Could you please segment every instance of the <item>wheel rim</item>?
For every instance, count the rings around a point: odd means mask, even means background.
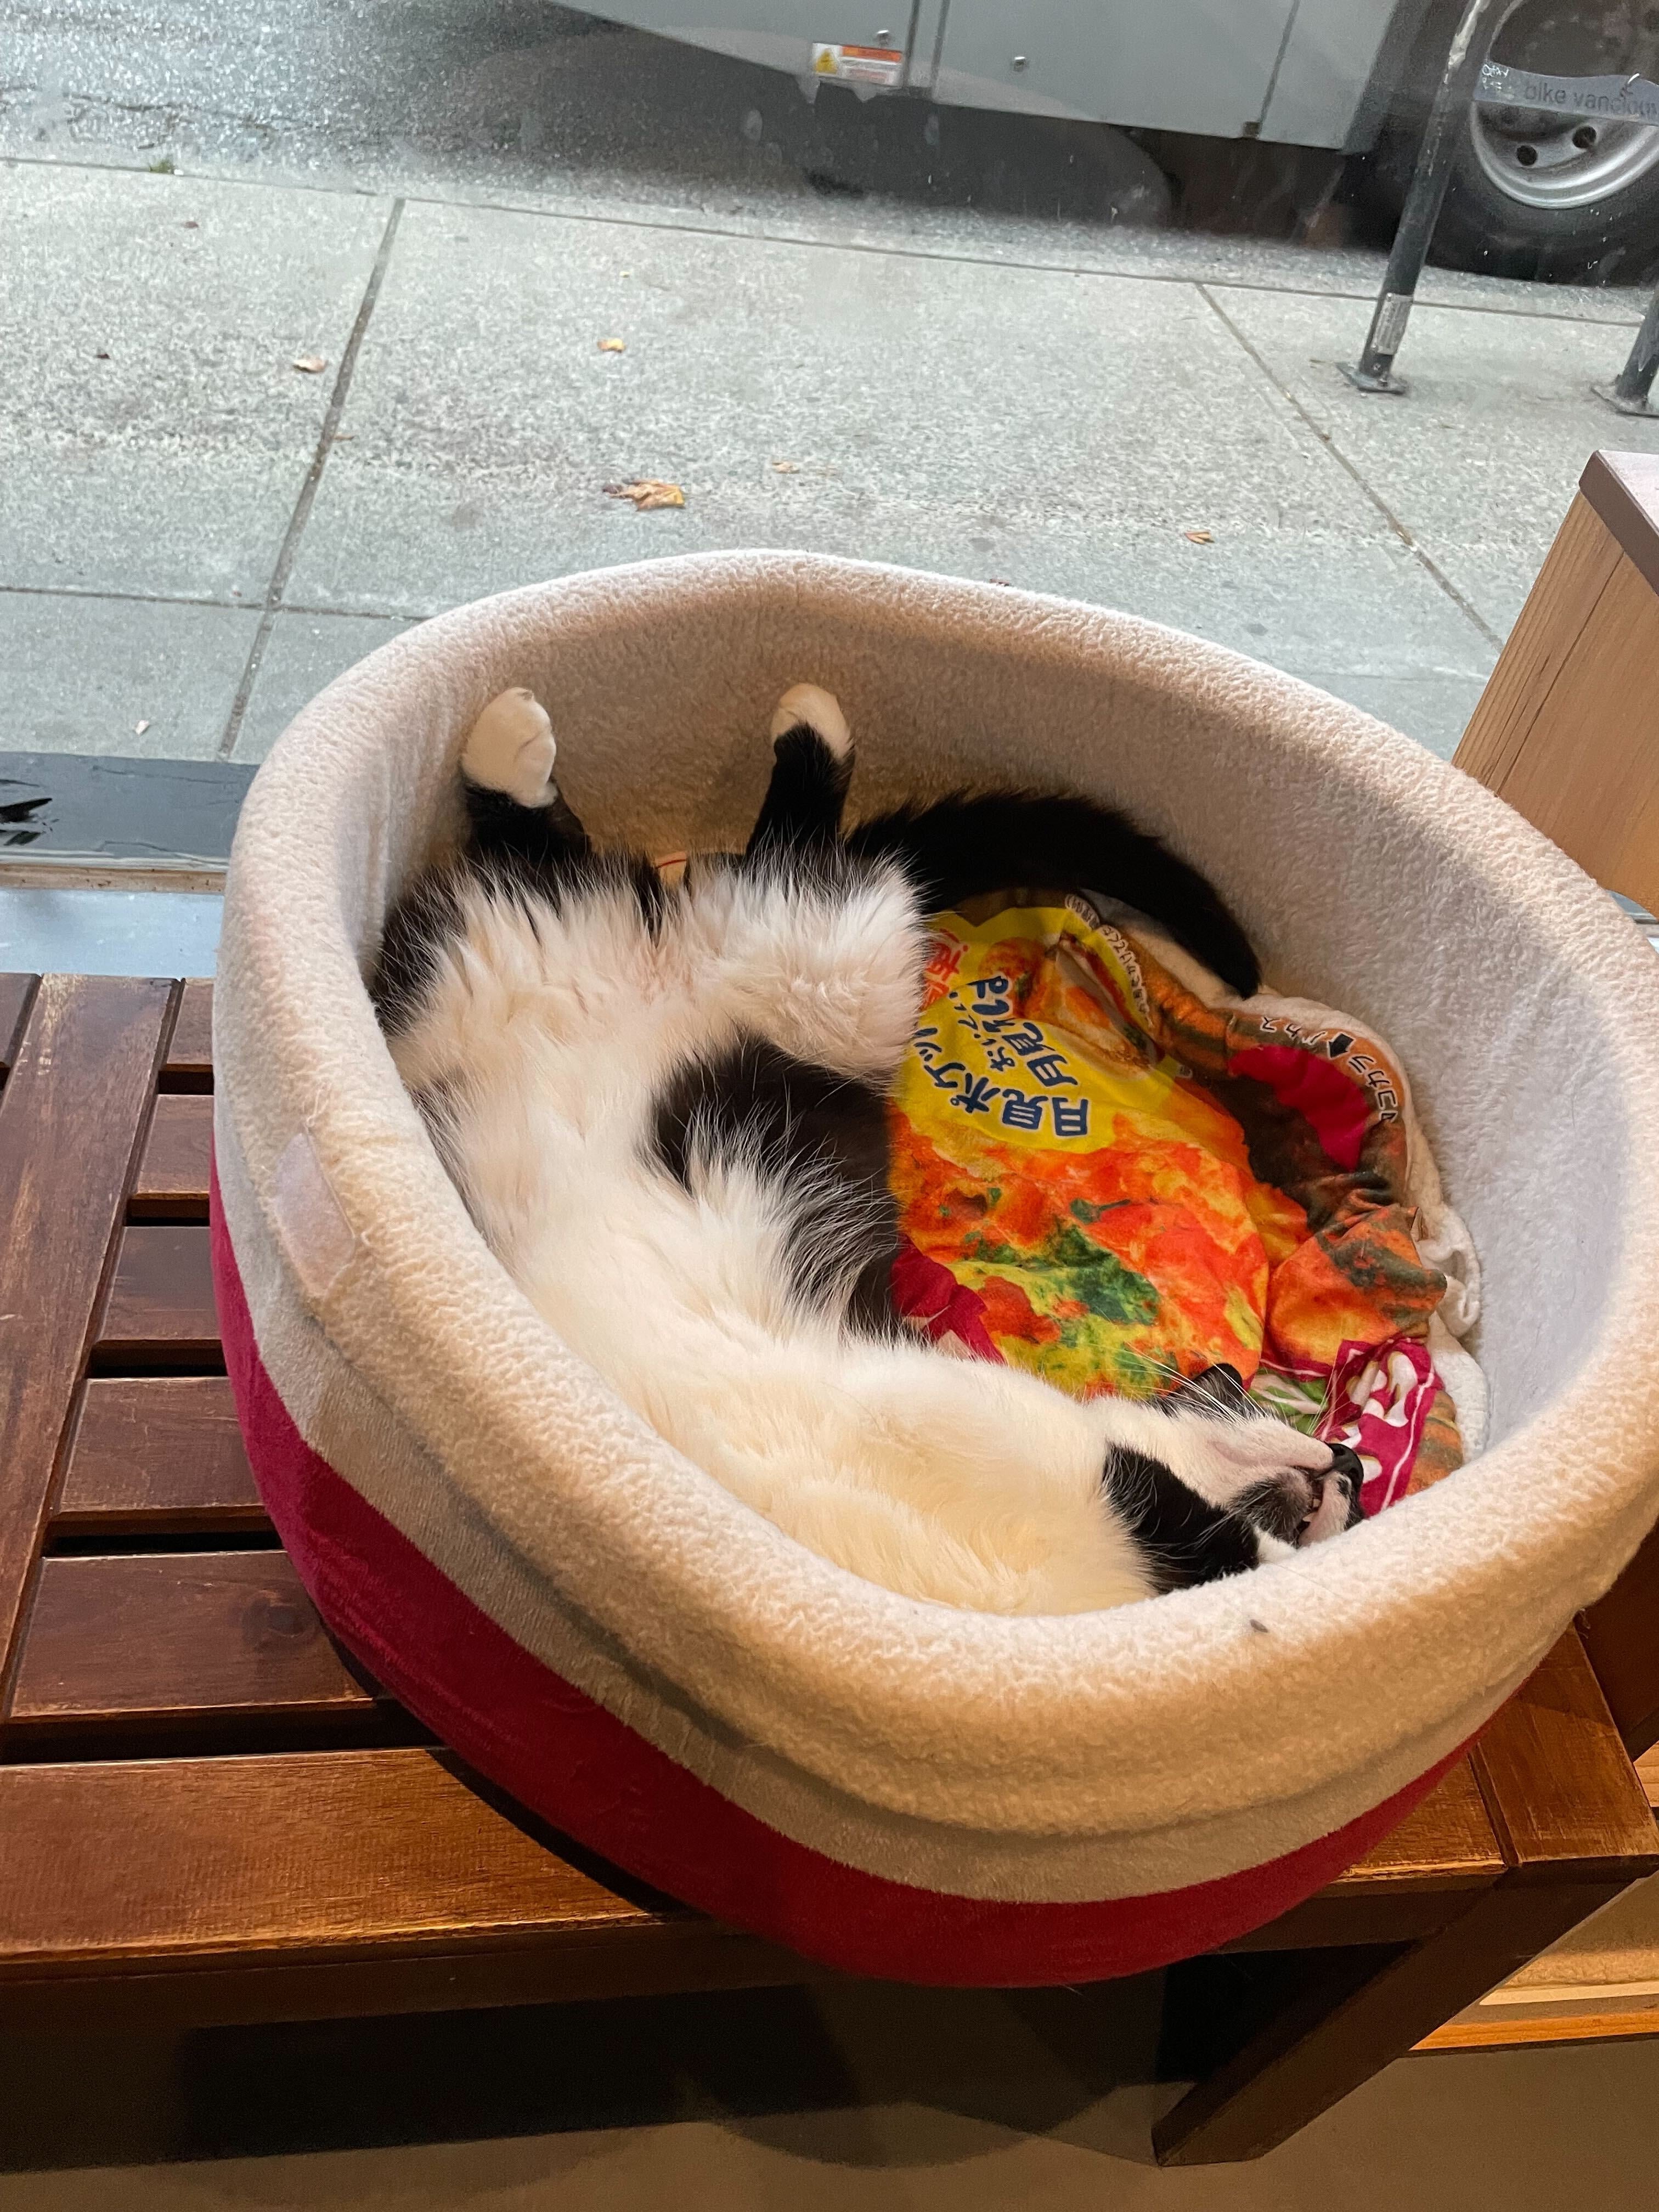
[[[1482,172],[1506,198],[1530,210],[1564,210],[1587,207],[1623,191],[1659,165],[1659,126],[1627,119],[1577,118],[1516,107],[1473,106],[1469,114],[1474,149]],[[1510,66],[1565,76],[1601,76],[1636,70],[1649,76],[1657,66],[1659,9],[1609,5],[1585,21],[1587,12],[1552,4],[1552,0],[1516,0],[1493,34],[1490,57]]]

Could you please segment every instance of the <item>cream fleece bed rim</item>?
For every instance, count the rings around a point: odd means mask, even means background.
[[[871,1805],[910,1818],[1012,1834],[1123,1833],[1370,1786],[1370,1802],[1452,1747],[1533,1666],[1576,1608],[1605,1589],[1655,1516],[1659,1408],[1638,1389],[1659,1272],[1659,982],[1650,953],[1587,878],[1482,789],[1363,714],[1236,655],[1127,616],[813,556],[697,556],[568,580],[465,607],[391,644],[324,691],[284,735],[248,797],[229,876],[219,1006],[220,1117],[260,1217],[231,1224],[239,1245],[268,1241],[285,1283],[366,1387],[415,1436],[433,1480],[702,1721]],[[360,978],[374,939],[346,927],[351,869],[395,883],[419,840],[397,811],[410,782],[411,731],[429,784],[488,697],[559,653],[615,635],[623,676],[659,621],[797,622],[813,614],[903,646],[908,626],[962,627],[975,650],[1015,655],[1024,672],[1148,688],[1290,750],[1310,780],[1339,775],[1493,916],[1574,974],[1625,1122],[1620,1243],[1595,1342],[1566,1386],[1471,1468],[1322,1551],[1249,1577],[1103,1615],[1011,1620],[921,1605],[856,1580],[793,1544],[660,1442],[550,1335],[477,1239],[391,1067]],[[302,1130],[351,1237],[349,1259],[331,1279],[307,1286],[271,1203],[276,1161]],[[583,734],[565,723],[564,751],[574,781]],[[1387,1698],[1355,1698],[1354,1684],[1383,1677]],[[291,1412],[304,1388],[271,1367]],[[1419,1094],[1432,1100],[1432,1071],[1414,1066]],[[487,1572],[467,1592],[493,1611]],[[796,671],[835,687],[834,668]]]

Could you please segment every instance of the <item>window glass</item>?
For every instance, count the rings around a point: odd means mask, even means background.
[[[299,706],[342,668],[443,607],[550,574],[700,548],[805,546],[1129,608],[1304,675],[1449,756],[1595,447],[1653,451],[1656,422],[1595,396],[1625,365],[1659,263],[1659,8],[1401,0],[616,0],[609,12],[479,0],[1,0],[8,439],[0,603],[10,709],[5,854],[79,848],[212,858],[251,769]],[[1403,397],[1350,381],[1463,19],[1476,48],[1445,120],[1444,187],[1420,282],[1397,293],[1377,334]],[[196,783],[82,780],[58,757],[199,764]]]

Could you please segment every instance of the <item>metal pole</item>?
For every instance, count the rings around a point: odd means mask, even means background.
[[[1659,368],[1659,290],[1656,292],[1639,327],[1626,362],[1616,380],[1610,383],[1593,386],[1595,394],[1623,415],[1659,416],[1659,410],[1649,398]]]
[[[1424,137],[1361,358],[1356,364],[1343,364],[1343,372],[1362,392],[1401,395],[1408,387],[1392,374],[1392,363],[1405,334],[1419,276],[1449,184],[1458,133],[1466,126],[1490,42],[1491,18],[1512,6],[1514,0],[1470,0],[1455,35]]]

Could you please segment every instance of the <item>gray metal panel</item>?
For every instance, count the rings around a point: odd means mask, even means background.
[[[951,0],[936,97],[954,104],[1076,116],[1132,125],[1237,137],[1261,118],[1295,0]]]
[[[909,55],[906,84],[950,104],[1079,117],[1117,124],[1237,137],[1264,118],[1261,136],[1332,147],[1344,143],[1393,10],[1390,0],[606,0],[605,16],[806,78],[815,42],[901,45]]]
[[[1345,146],[1395,12],[1389,0],[1299,0],[1259,134],[1264,139],[1335,148]]]
[[[588,11],[714,51],[807,77],[815,42],[876,46],[885,31],[901,46],[908,44],[913,15],[936,20],[939,1],[883,0],[605,0]],[[926,59],[931,64],[933,36],[926,36]]]

